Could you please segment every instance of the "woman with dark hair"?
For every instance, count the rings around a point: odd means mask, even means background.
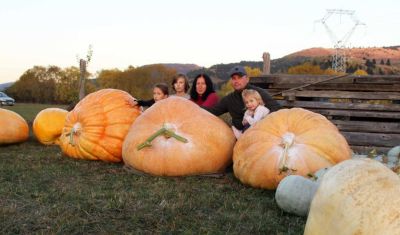
[[[178,75],[174,77],[171,86],[172,84],[172,88],[175,93],[171,96],[177,96],[182,97],[188,99],[190,99],[190,97],[187,93],[190,87],[189,86],[188,78],[183,74],[178,74]]]
[[[136,100],[134,101],[138,104],[136,105],[149,107],[151,106],[156,102],[163,99],[168,98],[169,94],[168,87],[168,85],[164,83],[158,83],[154,85],[153,90],[153,99],[147,100]]]
[[[207,74],[200,74],[195,77],[190,92],[190,99],[194,102],[201,106],[206,107],[212,107],[217,103],[219,99],[214,89],[213,84],[210,78]]]

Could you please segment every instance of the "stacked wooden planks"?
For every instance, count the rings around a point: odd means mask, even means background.
[[[386,153],[388,149],[394,146],[400,145],[400,75],[395,75],[385,76],[381,75],[361,76],[352,75],[344,76],[312,75],[299,75],[276,74],[250,78],[250,82],[255,85],[259,86],[268,90],[280,104],[287,108],[296,107],[301,107],[321,114],[325,116],[336,125],[352,147],[355,152],[366,153],[374,149],[381,153]]]

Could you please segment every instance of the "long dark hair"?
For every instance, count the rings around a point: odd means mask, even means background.
[[[192,100],[197,100],[199,96],[199,95],[196,90],[196,86],[197,80],[201,77],[203,77],[205,81],[206,85],[206,89],[205,93],[201,96],[201,98],[203,101],[207,99],[207,98],[211,93],[215,92],[213,84],[210,77],[206,74],[202,73],[198,75],[197,75],[194,80],[190,91],[190,96]]]
[[[180,74],[176,75],[173,79],[171,84],[172,86],[173,91],[177,92],[176,91],[174,85],[176,82],[177,84],[178,79],[183,78],[184,80],[185,86],[184,84],[185,88],[184,86],[185,93],[189,90],[190,86],[189,88],[189,84],[187,76],[183,74]]]

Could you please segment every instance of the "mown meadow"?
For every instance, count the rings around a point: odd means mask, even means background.
[[[307,219],[284,213],[276,204],[273,191],[251,188],[240,183],[234,176],[230,168],[223,177],[175,177],[171,178],[140,175],[129,170],[122,163],[118,164],[73,159],[63,156],[58,146],[45,146],[36,141],[31,132],[29,141],[17,145],[0,146],[0,234],[25,234],[29,233],[50,234],[58,233],[77,234],[182,234],[302,234]],[[11,107],[3,107],[17,112],[31,124],[36,114],[42,109],[56,106],[33,104],[17,104]]]

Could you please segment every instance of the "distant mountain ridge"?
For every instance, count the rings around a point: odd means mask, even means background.
[[[14,82],[10,82],[6,83],[0,84],[0,91],[3,91],[14,84]]]
[[[203,68],[201,66],[194,64],[190,64],[172,63],[162,63],[160,64],[166,66],[164,67],[175,69],[177,72],[178,73],[186,74],[191,71]]]
[[[385,60],[389,59],[394,63],[400,62],[400,46],[391,46],[387,47],[379,47],[357,48],[348,48],[344,49],[346,56],[351,59],[356,59],[360,60],[367,59],[374,59],[379,60],[383,59]],[[329,48],[321,48],[317,47],[315,48],[311,48],[302,50],[288,55],[283,58],[304,57],[324,57],[329,56],[334,54],[335,49]]]

